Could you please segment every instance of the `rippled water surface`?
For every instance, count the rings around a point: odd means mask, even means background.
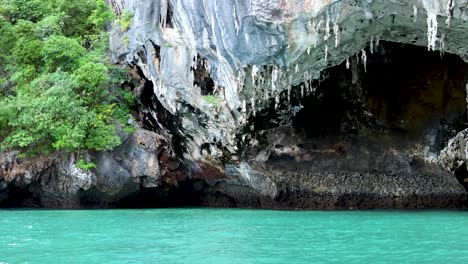
[[[88,210],[66,211],[30,210],[0,210],[0,263],[194,263],[451,263],[468,263],[468,211],[285,211],[206,209],[157,209],[153,210]]]

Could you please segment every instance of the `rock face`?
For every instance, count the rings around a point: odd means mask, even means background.
[[[142,188],[153,188],[158,186],[160,182],[160,174],[156,151],[158,137],[154,132],[139,130],[131,136],[122,134],[123,144],[110,152],[87,154],[87,158],[93,160],[96,164],[97,170],[84,171],[76,167],[76,156],[67,154],[57,153],[48,157],[40,157],[32,159],[17,159],[13,153],[2,155],[0,175],[0,205],[9,206],[38,206],[71,208],[90,207],[103,207],[114,206],[122,199],[137,192]]]
[[[280,103],[282,93],[289,93],[293,86],[304,85],[304,94],[310,94],[312,89],[307,83],[320,78],[324,69],[341,64],[351,57],[356,57],[362,64],[353,67],[365,68],[367,60],[378,47],[381,40],[413,44],[456,54],[468,61],[465,33],[467,29],[468,11],[465,1],[298,1],[271,1],[253,0],[233,1],[229,4],[218,1],[206,1],[202,4],[196,1],[134,1],[128,0],[115,7],[119,10],[123,6],[135,14],[129,32],[114,31],[111,42],[116,60],[135,65],[152,84],[155,93],[161,103],[168,111],[181,117],[182,134],[192,137],[187,143],[189,154],[195,158],[207,159],[203,156],[199,157],[203,143],[209,145],[211,158],[222,159],[226,152],[236,154],[239,150],[237,137],[245,135],[247,141],[250,136],[242,131],[249,128],[248,118],[266,107],[273,101]],[[202,116],[192,112],[193,107],[201,112]],[[431,19],[438,15],[440,21]],[[216,147],[219,142],[223,148]]]
[[[372,1],[329,0],[325,1],[296,0],[292,1],[276,0],[234,0],[227,3],[220,1],[192,1],[120,0],[116,12],[123,6],[134,14],[131,28],[126,32],[114,31],[111,40],[115,60],[135,65],[152,84],[155,94],[163,106],[171,113],[180,116],[184,137],[192,137],[187,143],[189,155],[197,159],[207,159],[206,155],[199,158],[202,144],[209,144],[211,158],[222,159],[228,153],[239,152],[237,137],[245,135],[247,141],[250,136],[242,131],[249,128],[248,118],[273,102],[280,103],[282,93],[289,93],[293,86],[303,85],[306,94],[310,94],[313,87],[306,85],[312,81],[320,79],[324,69],[343,63],[351,58],[357,58],[361,63],[353,67],[366,68],[366,62],[378,47],[382,40],[425,46],[430,50],[453,53],[468,61],[466,40],[468,9],[466,1],[439,0],[399,1],[376,0]],[[197,109],[202,115],[194,114],[193,108]],[[222,144],[222,149],[216,146]]]
[[[361,0],[228,0],[110,0],[110,4],[118,16],[125,12],[133,14],[130,28],[124,31],[116,24],[112,30],[110,44],[115,62],[128,65],[136,78],[131,87],[140,100],[136,118],[143,129],[124,140],[123,145],[109,153],[90,153],[87,159],[95,161],[97,168],[86,173],[75,168],[75,160],[62,154],[18,164],[13,156],[3,155],[0,183],[0,204],[12,205],[12,201],[23,199],[20,205],[31,204],[60,207],[107,206],[163,206],[194,205],[275,208],[327,209],[344,208],[452,208],[465,206],[467,198],[466,139],[468,56],[468,2],[464,0]]]

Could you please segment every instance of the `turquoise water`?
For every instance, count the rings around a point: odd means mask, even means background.
[[[210,263],[447,263],[468,263],[468,211],[280,211],[213,209],[161,209],[157,210],[80,210],[76,211],[6,210],[0,211],[0,263]]]

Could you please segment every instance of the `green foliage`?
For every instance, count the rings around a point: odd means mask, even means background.
[[[127,127],[126,125],[123,129],[124,132],[128,134],[132,134],[132,133],[136,132],[136,128],[132,126],[128,125]]]
[[[164,45],[168,48],[173,48],[174,46],[172,43],[168,42]]]
[[[127,31],[130,28],[134,15],[131,11],[127,10],[124,10],[121,15],[120,19],[117,21],[120,26],[121,27],[123,31]]]
[[[205,95],[207,96],[203,96],[204,100],[209,104],[216,106],[222,101],[222,98],[218,96],[210,95]]]
[[[18,37],[12,24],[0,15],[0,32],[1,40],[2,44],[0,44],[0,68],[2,68],[2,61],[4,61],[7,57],[7,56],[11,51],[11,50],[14,46],[14,44]]]
[[[109,22],[110,21],[114,21],[115,17],[114,13],[109,9],[105,1],[103,0],[96,0],[96,8],[93,10],[91,15],[88,19],[89,23],[94,25],[95,26],[97,30],[103,30]]]
[[[4,149],[13,149],[21,151],[21,155],[33,155],[61,150],[72,152],[79,152],[83,150],[109,150],[122,143],[117,132],[119,127],[125,131],[131,131],[127,123],[130,117],[129,109],[135,101],[133,93],[120,89],[123,73],[108,60],[108,35],[104,30],[106,25],[115,17],[103,0],[0,0],[0,34],[2,38],[0,46],[0,147]],[[81,168],[90,169],[93,165],[82,161]]]
[[[60,35],[63,27],[64,27],[64,25],[62,21],[62,16],[58,15],[50,15],[45,18],[37,23],[37,25],[34,31],[35,36],[40,39],[43,40],[53,35]]]
[[[13,54],[13,58],[18,65],[32,65],[30,66],[40,65],[42,60],[41,51],[42,47],[42,43],[40,40],[29,38],[22,37],[17,40],[16,45],[12,50]]]
[[[53,36],[44,41],[44,46],[42,50],[42,56],[46,66],[50,71],[54,71],[59,68],[66,71],[72,71],[78,67],[78,63],[81,57],[86,53],[86,49],[80,45],[76,39],[70,38],[63,36]]]
[[[0,15],[6,18],[14,23],[20,20],[28,20],[34,22],[41,20],[45,16],[50,13],[50,9],[47,1],[39,0],[0,0]]]
[[[76,166],[78,168],[84,170],[88,170],[96,168],[96,165],[94,163],[90,162],[91,163],[87,163],[82,159],[81,158],[77,161]]]
[[[87,35],[96,33],[92,25],[89,20],[94,10],[96,10],[98,1],[94,0],[47,0],[54,11],[55,14],[63,14],[62,19],[64,26],[62,30],[63,35],[67,37],[82,37]]]
[[[110,85],[110,77],[108,73],[108,69],[105,64],[101,63],[89,62],[89,61],[84,63],[74,72],[77,83],[82,88],[79,93],[89,99],[88,103],[94,104],[105,100],[108,95],[108,90],[101,88]]]

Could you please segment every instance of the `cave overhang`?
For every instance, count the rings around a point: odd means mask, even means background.
[[[223,157],[229,156],[236,160],[241,149],[256,143],[252,136],[256,129],[250,121],[261,111],[290,101],[295,87],[302,86],[300,94],[306,96],[314,93],[313,83],[320,81],[325,70],[338,65],[349,68],[358,67],[360,71],[366,72],[370,66],[368,62],[377,51],[382,40],[424,47],[430,52],[440,54],[448,53],[455,54],[463,60],[468,61],[467,33],[468,29],[468,7],[464,1],[445,0],[397,1],[376,0],[372,1],[315,1],[303,0],[289,1],[239,0],[228,6],[218,1],[207,1],[203,6],[191,0],[173,1],[128,1],[125,6],[135,14],[130,29],[124,32],[117,28],[112,33],[111,44],[115,60],[137,65],[143,74],[153,85],[154,92],[161,103],[169,112],[180,117],[181,130],[188,135],[187,156],[195,160],[219,161]],[[207,93],[200,84],[198,70],[201,66],[208,75],[211,87]]]

